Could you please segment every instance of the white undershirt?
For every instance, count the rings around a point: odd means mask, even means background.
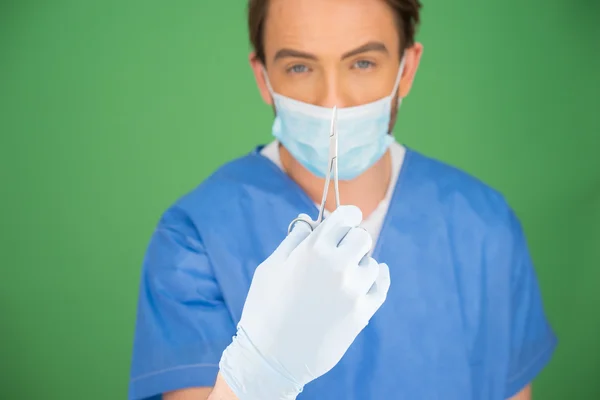
[[[384,198],[370,215],[363,222],[361,226],[369,232],[373,239],[373,243],[376,243],[380,233],[382,225],[388,209],[404,158],[406,151],[405,147],[395,141],[390,146],[391,155],[392,173],[388,189]],[[270,160],[283,170],[279,152],[279,142],[276,140],[265,146],[261,151],[261,154]],[[318,210],[321,204],[315,203]],[[325,217],[329,214],[326,210]],[[341,203],[344,204],[343,199],[341,199]]]

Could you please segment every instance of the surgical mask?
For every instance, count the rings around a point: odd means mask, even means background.
[[[338,172],[340,180],[351,180],[362,174],[382,157],[394,139],[389,133],[390,116],[404,67],[404,58],[403,56],[394,86],[390,95],[374,102],[354,107],[338,108],[337,115],[338,143]],[[272,133],[297,161],[313,174],[321,178],[325,177],[328,168],[329,134],[333,109],[310,104],[289,98],[274,92],[267,77],[266,71],[263,70],[268,89],[274,101],[276,112],[276,116],[272,129]],[[402,101],[398,98],[398,108]]]

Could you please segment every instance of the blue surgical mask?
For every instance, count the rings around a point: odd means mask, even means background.
[[[340,180],[351,180],[362,174],[382,157],[394,139],[389,133],[389,126],[392,107],[404,66],[404,57],[401,62],[395,84],[390,95],[374,102],[354,107],[338,108],[337,115],[338,145],[338,172]],[[272,129],[272,133],[297,161],[312,173],[321,178],[325,177],[328,167],[329,133],[331,122],[332,108],[316,106],[286,97],[274,92],[269,82],[266,72],[264,73],[268,88],[274,100],[276,116]],[[398,99],[398,108],[402,100]]]

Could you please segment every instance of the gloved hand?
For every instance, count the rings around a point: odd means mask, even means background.
[[[378,263],[366,255],[372,247],[372,237],[363,229],[358,227],[362,219],[361,211],[355,206],[340,206],[311,233],[307,225],[299,222],[270,257],[256,269],[234,340],[223,353],[220,363],[220,373],[228,385],[240,400],[295,399],[306,384],[326,373],[338,363],[354,340],[385,300],[390,284],[388,265]]]

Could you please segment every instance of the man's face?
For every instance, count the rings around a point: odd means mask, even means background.
[[[382,0],[271,0],[264,30],[265,62],[269,79],[275,92],[297,100],[324,107],[352,107],[378,100],[392,93],[400,65],[400,38],[393,10]],[[408,92],[420,55],[420,44],[410,49],[400,88],[400,96],[404,97]],[[264,83],[260,62],[251,56],[251,62],[262,94],[266,102],[272,105],[272,100]]]

